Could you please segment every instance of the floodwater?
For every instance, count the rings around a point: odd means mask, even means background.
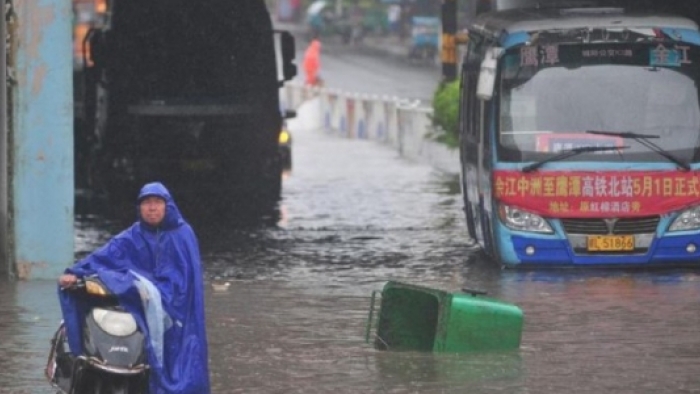
[[[502,271],[473,249],[467,239],[456,178],[435,172],[428,166],[403,160],[396,152],[372,142],[340,139],[308,128],[300,121],[294,131],[294,166],[284,183],[284,198],[278,210],[261,221],[191,219],[200,239],[206,277],[211,379],[214,393],[656,393],[700,393],[700,275],[693,271]],[[371,291],[380,289],[390,279],[455,291],[465,287],[487,290],[491,296],[519,305],[526,315],[521,349],[511,352],[460,355],[378,351],[364,341]],[[0,283],[0,393],[53,393],[42,376],[50,337],[59,318],[54,282]],[[122,228],[125,222],[98,209],[81,207],[76,219],[76,257],[86,254]],[[226,291],[216,291],[211,283],[230,282]]]

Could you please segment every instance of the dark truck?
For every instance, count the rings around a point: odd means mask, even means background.
[[[102,26],[89,32],[85,41],[87,55],[82,72],[84,77],[84,114],[81,150],[75,154],[83,159],[87,187],[96,192],[103,192],[112,197],[133,197],[142,183],[157,180],[164,182],[179,198],[212,196],[228,202],[232,197],[260,201],[276,201],[280,198],[282,169],[278,146],[284,115],[280,113],[279,88],[296,75],[294,39],[288,32],[273,30],[269,14],[263,0],[111,0]],[[277,51],[281,58],[278,66]]]

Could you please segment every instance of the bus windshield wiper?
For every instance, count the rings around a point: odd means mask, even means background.
[[[614,136],[629,139],[634,139],[642,145],[671,161],[686,171],[690,171],[691,167],[688,163],[673,155],[656,144],[648,140],[657,139],[661,137],[658,135],[640,134],[632,132],[619,132],[605,131],[589,130],[585,133],[599,135]]]
[[[528,165],[522,168],[522,172],[531,172],[550,162],[562,160],[579,154],[593,152],[620,150],[629,148],[629,146],[622,146],[618,147],[614,146],[582,146],[566,150],[562,150],[555,155]]]

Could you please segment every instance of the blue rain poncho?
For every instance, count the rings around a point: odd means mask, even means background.
[[[67,273],[82,277],[95,274],[118,297],[121,305],[134,315],[139,326],[146,335],[147,349],[151,371],[150,386],[151,394],[210,394],[208,363],[208,346],[206,333],[202,271],[198,242],[190,225],[185,221],[167,189],[158,182],[145,185],[139,194],[138,201],[148,196],[158,196],[166,200],[166,212],[164,220],[157,228],[151,227],[139,218],[137,222],[110,240],[107,244],[66,270]],[[74,355],[82,353],[82,322],[89,307],[81,297],[73,297],[69,291],[58,291],[66,327],[69,346]],[[157,288],[163,308],[156,304],[158,294],[152,294]]]

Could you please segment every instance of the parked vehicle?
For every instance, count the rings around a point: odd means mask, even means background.
[[[700,177],[700,111],[698,83],[700,79],[700,34],[696,23],[681,16],[633,13],[621,8],[569,8],[557,6],[489,12],[478,16],[469,29],[469,46],[462,70],[460,117],[462,186],[468,232],[494,260],[508,267],[542,265],[558,266],[585,265],[641,266],[700,265]]]
[[[117,300],[96,277],[87,277],[80,280],[73,286],[64,290],[72,292],[74,297],[79,297],[91,307],[85,317],[82,339],[84,352],[76,357],[70,352],[64,327],[62,323],[52,340],[45,374],[51,385],[63,394],[99,393],[104,394],[143,394],[148,392],[148,367],[144,335],[139,329],[133,316],[120,307]]]
[[[412,18],[411,42],[409,54],[409,58],[427,61],[435,61],[438,53],[441,30],[440,18],[436,17],[418,16]]]

